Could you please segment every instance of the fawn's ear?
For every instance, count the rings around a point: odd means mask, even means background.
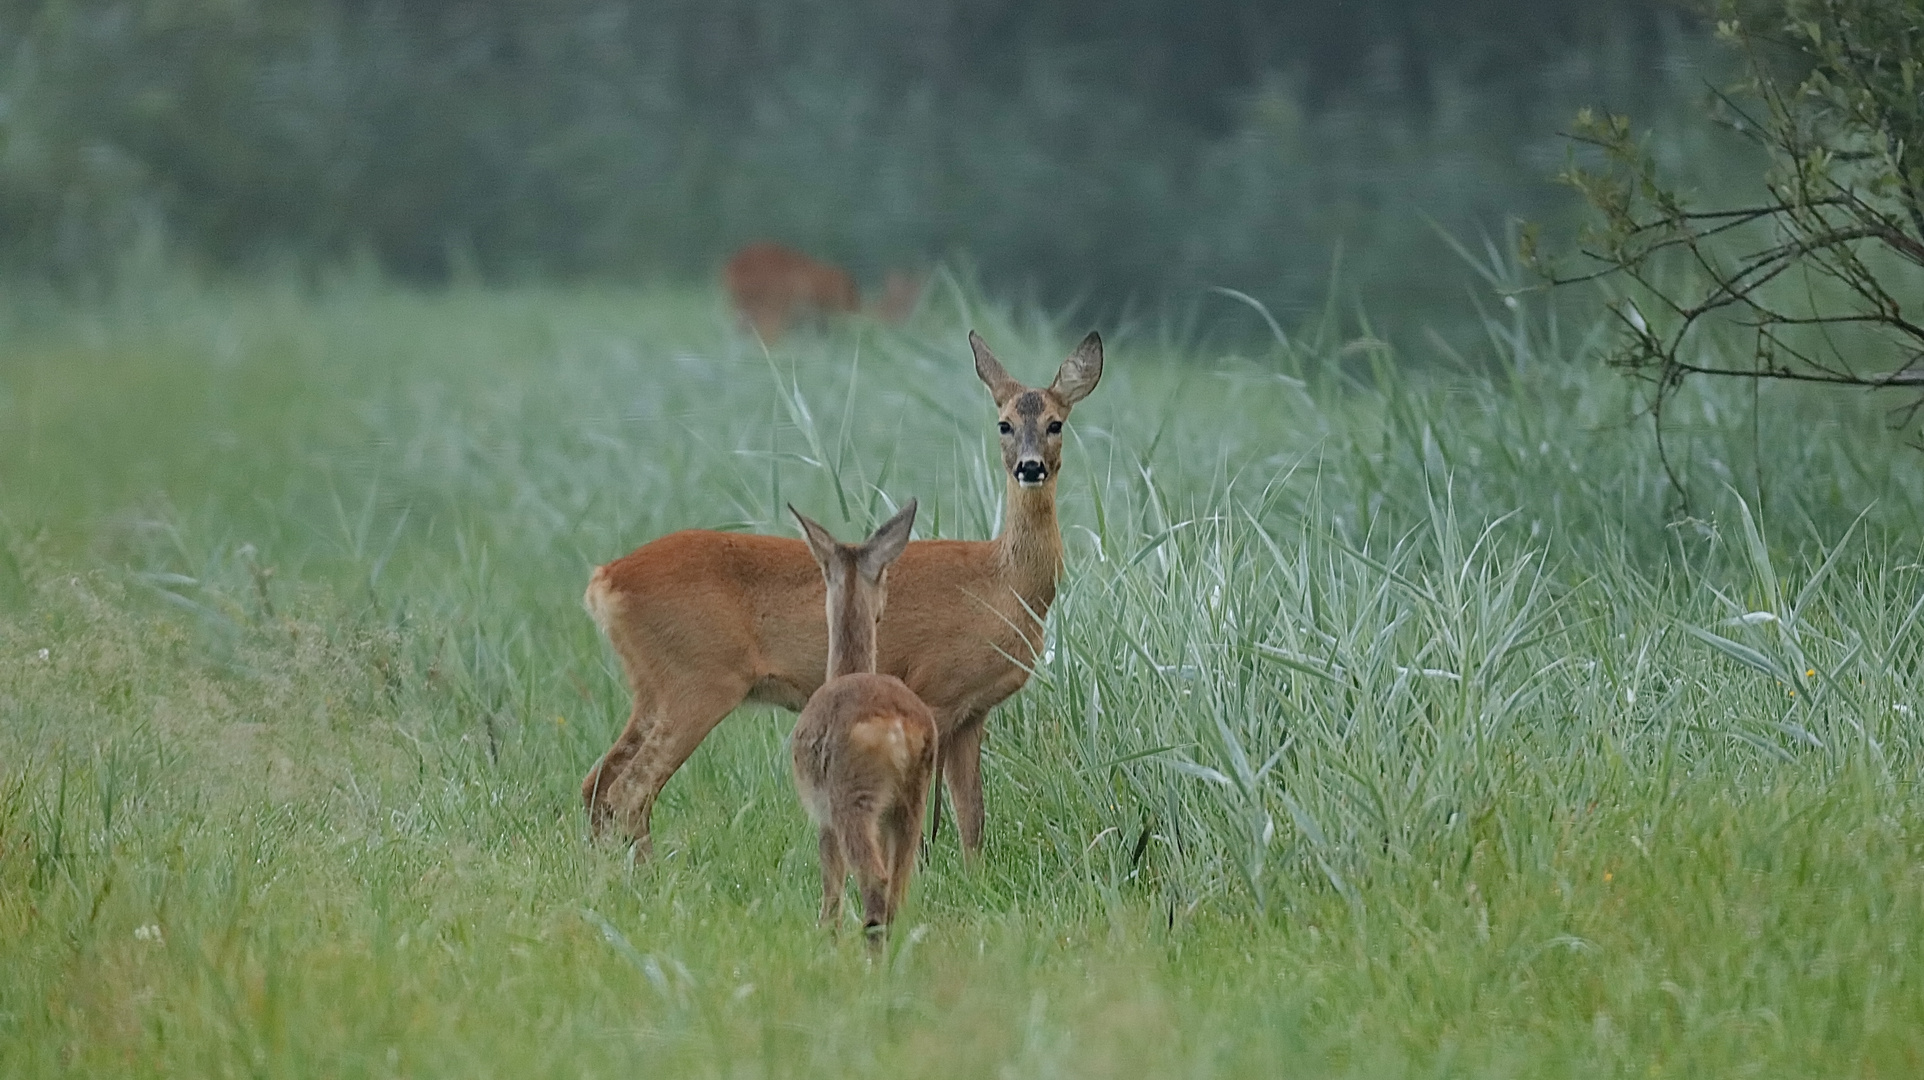
[[[1103,346],[1098,333],[1091,331],[1062,365],[1050,388],[1065,404],[1072,406],[1088,395],[1096,386],[1101,376],[1103,364]]]
[[[1024,389],[1022,385],[1011,378],[977,333],[971,329],[968,338],[974,355],[976,372],[979,378],[990,390],[998,408]]]
[[[878,528],[860,549],[858,560],[862,573],[871,580],[878,580],[886,570],[901,554],[909,540],[917,507],[917,501],[912,499],[892,517]]]
[[[826,573],[835,562],[835,556],[839,545],[837,540],[820,525],[802,514],[791,505],[787,506],[802,528],[804,537],[818,566]]]

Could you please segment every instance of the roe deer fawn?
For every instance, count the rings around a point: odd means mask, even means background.
[[[882,296],[873,306],[864,307],[854,279],[839,267],[778,244],[763,242],[745,246],[724,266],[723,281],[735,309],[766,343],[774,343],[791,325],[828,315],[854,313],[861,309],[886,322],[900,322],[912,313],[921,295],[921,276],[892,270],[886,278]]]
[[[778,244],[763,242],[744,247],[729,260],[723,271],[724,282],[735,307],[765,342],[775,342],[792,323],[822,315],[855,312],[859,307],[859,295],[853,278],[843,269]]]
[[[820,923],[832,927],[838,923],[847,872],[854,870],[862,900],[864,929],[874,942],[889,925],[905,894],[915,861],[927,795],[934,771],[938,736],[934,714],[898,677],[876,673],[877,630],[886,602],[888,568],[907,545],[916,508],[913,499],[860,545],[841,544],[821,526],[791,507],[825,583],[828,648],[825,683],[809,697],[790,739],[793,773],[802,802],[819,833],[823,894]]]
[[[637,858],[649,854],[651,810],[663,787],[716,724],[747,699],[799,710],[823,681],[829,640],[823,619],[824,583],[803,541],[788,538],[693,530],[663,536],[594,571],[583,601],[620,658],[634,700],[629,721],[615,743],[585,776],[580,791],[596,833],[616,819],[634,841]],[[972,331],[976,373],[994,397],[1005,477],[1004,523],[1000,536],[990,541],[926,540],[910,543],[891,571],[891,597],[880,631],[878,670],[899,677],[936,715],[940,740],[938,773],[947,783],[965,853],[978,853],[984,824],[979,763],[985,716],[1025,684],[1042,639],[1042,621],[1054,600],[1062,553],[1055,498],[1064,420],[1096,386],[1104,364],[1100,337],[1091,332],[1064,362],[1049,387],[1035,390],[1015,381]]]

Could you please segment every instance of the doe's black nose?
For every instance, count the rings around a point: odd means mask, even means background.
[[[1041,461],[1036,459],[1025,459],[1017,463],[1014,470],[1015,479],[1023,483],[1041,483],[1047,477],[1047,469]]]

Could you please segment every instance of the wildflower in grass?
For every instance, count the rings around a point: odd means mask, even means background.
[[[135,928],[133,935],[136,941],[159,943],[164,941],[161,929],[157,924],[147,924]]]

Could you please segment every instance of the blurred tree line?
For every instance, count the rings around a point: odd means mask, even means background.
[[[1113,0],[1102,4],[1064,0],[406,0],[0,0],[0,269],[63,283],[97,280],[142,243],[218,271],[367,259],[399,278],[709,278],[735,245],[770,237],[841,262],[872,281],[886,268],[963,255],[991,287],[1113,309],[1223,283],[1288,309],[1319,300],[1341,245],[1347,284],[1392,312],[1461,301],[1460,273],[1429,222],[1468,235],[1518,214],[1557,220],[1566,197],[1549,181],[1566,152],[1556,133],[1586,104],[1658,118],[1690,111],[1703,86],[1701,28],[1657,0]],[[1669,151],[1681,163],[1698,153],[1684,138]]]

